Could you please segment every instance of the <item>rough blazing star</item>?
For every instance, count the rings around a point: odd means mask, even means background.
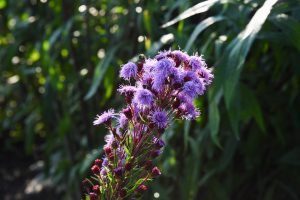
[[[138,68],[137,70],[137,66],[136,64],[132,62],[128,62],[127,64],[123,65],[123,66],[120,72],[120,77],[126,79],[124,80],[129,80],[130,78],[134,78],[137,74]]]
[[[151,120],[157,127],[162,129],[166,128],[168,123],[168,119],[167,114],[163,111],[154,111],[151,116]]]
[[[136,93],[133,100],[135,103],[141,107],[145,106],[149,106],[153,103],[154,99],[153,101],[153,96],[152,92],[147,89],[139,88],[136,92]]]
[[[107,111],[102,114],[97,116],[93,123],[94,125],[105,124],[110,133],[105,136],[104,155],[103,160],[97,159],[91,169],[93,174],[93,180],[98,180],[94,186],[85,183],[92,183],[92,181],[84,180],[87,197],[91,199],[134,199],[142,195],[147,189],[146,182],[159,176],[161,172],[159,168],[155,166],[153,161],[162,153],[165,143],[161,138],[162,133],[167,129],[174,119],[183,119],[190,120],[195,119],[200,115],[200,111],[196,108],[193,102],[197,96],[203,95],[209,84],[211,84],[213,77],[212,71],[207,66],[203,58],[197,54],[190,56],[185,52],[178,50],[173,51],[169,50],[160,52],[153,59],[140,56],[140,60],[136,63],[130,62],[122,66],[120,73],[120,77],[127,81],[131,81],[131,85],[122,85],[117,91],[125,97],[126,105],[119,113],[115,113],[114,110]],[[142,184],[139,180],[143,180]]]
[[[97,115],[95,120],[93,121],[93,125],[97,125],[110,122],[110,121],[115,115],[114,111],[115,110],[111,109],[105,112],[100,115]]]
[[[189,55],[186,53],[179,50],[175,50],[171,53],[173,53],[176,59],[180,62],[188,62],[189,60]]]
[[[195,98],[197,95],[197,88],[194,82],[193,81],[189,81],[185,83],[183,87],[183,90],[184,94],[192,98]]]
[[[199,71],[203,66],[204,68],[205,64],[204,60],[202,60],[202,58],[198,56],[191,56],[189,62],[190,66],[191,66],[193,71]]]
[[[128,124],[128,118],[124,115],[126,114],[121,113],[123,114],[120,114],[118,124],[119,122],[119,127],[123,129],[127,128]]]

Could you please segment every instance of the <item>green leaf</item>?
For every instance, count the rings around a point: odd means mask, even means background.
[[[241,90],[243,101],[246,101],[246,106],[244,103],[243,107],[247,110],[249,114],[247,115],[253,116],[253,117],[258,125],[262,132],[264,132],[266,131],[264,118],[263,119],[263,114],[259,103],[255,95],[252,90],[247,87],[246,86],[241,84]]]
[[[0,9],[1,9],[5,8],[7,4],[6,5],[6,0],[0,0]]]
[[[217,3],[223,3],[227,1],[212,0],[208,0],[203,2],[202,2],[195,5],[189,8],[182,13],[178,16],[172,20],[162,25],[162,28],[165,28],[174,24],[180,21],[197,14],[205,12],[211,8],[211,7]]]
[[[221,16],[214,16],[206,19],[199,23],[195,28],[193,32],[189,38],[189,39],[184,49],[186,50],[184,51],[189,51],[190,47],[192,46],[199,34],[211,25],[214,24],[214,23],[225,19],[225,17]]]
[[[221,148],[220,142],[219,141],[217,135],[219,131],[220,119],[220,115],[217,103],[215,101],[211,101],[209,105],[209,114],[208,119],[209,117],[209,126],[211,133],[211,137],[213,141],[217,146]]]
[[[185,121],[184,124],[184,150],[186,150],[188,146],[189,133],[190,133],[191,122],[189,121]]]
[[[232,100],[233,94],[236,88],[240,73],[250,48],[257,34],[261,29],[268,16],[270,13],[273,6],[278,0],[266,0],[262,7],[258,9],[244,30],[231,42],[226,51],[229,52],[228,58],[226,64],[227,73],[226,79],[224,87],[225,101],[228,109]]]
[[[290,44],[295,46],[300,53],[300,36],[299,38],[300,32],[300,25],[299,21],[295,19],[290,16],[283,14],[279,14],[272,20],[275,25],[283,32],[286,37],[285,39],[287,39],[290,43]]]
[[[120,46],[121,45],[116,45],[109,50],[103,60],[100,61],[96,67],[94,73],[92,84],[88,92],[84,98],[86,100],[90,99],[96,92],[107,70],[110,63],[113,58],[116,51]]]

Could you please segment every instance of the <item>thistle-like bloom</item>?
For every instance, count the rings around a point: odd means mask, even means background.
[[[146,106],[150,106],[153,102],[154,101],[152,92],[147,89],[139,88],[136,92],[136,93],[133,100],[138,106],[142,107]]]
[[[100,115],[97,115],[96,119],[93,121],[93,125],[97,125],[105,123],[105,124],[110,122],[113,117],[114,119],[114,116],[115,114],[113,109],[111,109],[105,112]]]
[[[200,115],[200,111],[196,108],[193,102],[197,96],[203,95],[208,86],[212,81],[213,75],[202,57],[197,55],[190,56],[186,53],[179,50],[173,51],[169,50],[161,52],[152,59],[140,55],[140,60],[136,63],[130,62],[124,65],[120,71],[120,75],[123,79],[131,81],[132,85],[122,85],[117,91],[125,97],[126,105],[118,114],[111,110],[105,112],[95,119],[94,125],[105,124],[109,131],[105,138],[106,143],[103,148],[104,155],[102,159],[96,159],[91,169],[93,176],[93,180],[99,180],[92,188],[86,180],[84,185],[87,197],[94,199],[102,198],[107,199],[134,199],[147,190],[146,182],[150,179],[154,179],[161,174],[160,169],[153,164],[154,159],[162,154],[165,143],[160,137],[174,119],[183,119],[190,120],[195,119]],[[143,180],[142,184],[139,180]]]
[[[189,61],[189,65],[191,66],[193,71],[197,71],[201,70],[202,67],[205,67],[205,63],[203,59],[202,61],[202,57],[196,56],[191,56]]]
[[[118,124],[119,122],[119,127],[123,129],[127,128],[128,124],[128,118],[124,115],[126,114],[121,113],[119,117]]]
[[[192,98],[195,98],[197,95],[197,90],[196,86],[193,81],[189,81],[185,83],[183,87],[183,90],[184,94]]]
[[[162,129],[166,128],[168,123],[168,119],[167,114],[163,111],[154,111],[152,115],[151,116],[151,120],[157,127]]]
[[[128,62],[128,63],[122,66],[120,73],[120,77],[121,77],[126,80],[130,80],[128,79],[132,78],[136,77],[138,69],[136,64],[132,62]]]
[[[127,85],[121,85],[118,90],[118,92],[120,92],[122,94],[130,94],[128,93],[133,94],[136,92],[137,88],[133,86]]]
[[[175,57],[176,61],[183,62],[188,62],[189,60],[189,55],[186,53],[179,50],[175,50],[172,52]]]

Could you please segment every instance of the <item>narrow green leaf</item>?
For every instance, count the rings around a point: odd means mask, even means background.
[[[265,132],[265,122],[263,116],[263,112],[262,114],[261,108],[258,101],[253,92],[253,91],[244,85],[241,85],[241,90],[243,101],[247,101],[246,102],[245,108],[249,108],[249,113],[255,120],[261,130],[261,131]]]
[[[189,121],[185,121],[184,124],[184,150],[187,150],[188,142],[189,135],[190,131],[191,122]]]
[[[162,25],[162,28],[165,28],[174,24],[178,22],[179,21],[183,20],[194,15],[205,12],[210,8],[217,3],[223,3],[227,1],[211,0],[206,0],[208,1],[201,2],[189,8],[182,13],[178,16],[172,20]]]
[[[84,99],[87,100],[91,98],[96,92],[107,70],[110,63],[113,58],[116,51],[118,49],[120,45],[116,45],[110,49],[104,58],[104,59],[99,62],[95,69],[92,83],[90,88]]]
[[[227,71],[227,75],[224,88],[225,100],[227,107],[230,105],[239,77],[242,68],[250,48],[257,34],[261,29],[268,16],[270,13],[273,6],[278,0],[266,0],[262,7],[258,9],[244,30],[232,41],[228,47],[227,51],[230,52],[228,58],[226,65]]]
[[[214,24],[214,23],[225,19],[223,16],[214,16],[206,19],[199,23],[195,28],[193,32],[189,38],[189,39],[184,49],[186,50],[184,51],[189,51],[190,48],[195,41],[199,34],[211,25]]]
[[[211,137],[213,141],[217,146],[221,148],[221,146],[217,136],[218,132],[219,132],[220,116],[219,110],[216,102],[215,101],[211,101],[209,105],[209,126],[211,133]]]

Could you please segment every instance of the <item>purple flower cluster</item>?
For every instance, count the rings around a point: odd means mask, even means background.
[[[120,77],[126,81],[130,81],[134,85],[122,85],[117,91],[124,96],[127,104],[119,113],[115,113],[114,110],[110,110],[96,117],[94,125],[104,124],[110,132],[105,138],[106,144],[104,147],[104,156],[103,160],[97,159],[91,169],[98,183],[91,188],[86,186],[89,198],[92,199],[114,199],[132,197],[138,196],[147,189],[145,182],[161,174],[159,168],[153,164],[153,159],[160,155],[165,144],[161,137],[164,131],[171,123],[175,119],[185,119],[189,120],[197,118],[200,114],[193,102],[199,95],[203,95],[207,87],[212,81],[213,75],[202,57],[197,55],[190,56],[186,53],[179,50],[172,51],[171,50],[161,52],[152,59],[143,57],[136,63],[130,62],[122,66],[120,73]]]

